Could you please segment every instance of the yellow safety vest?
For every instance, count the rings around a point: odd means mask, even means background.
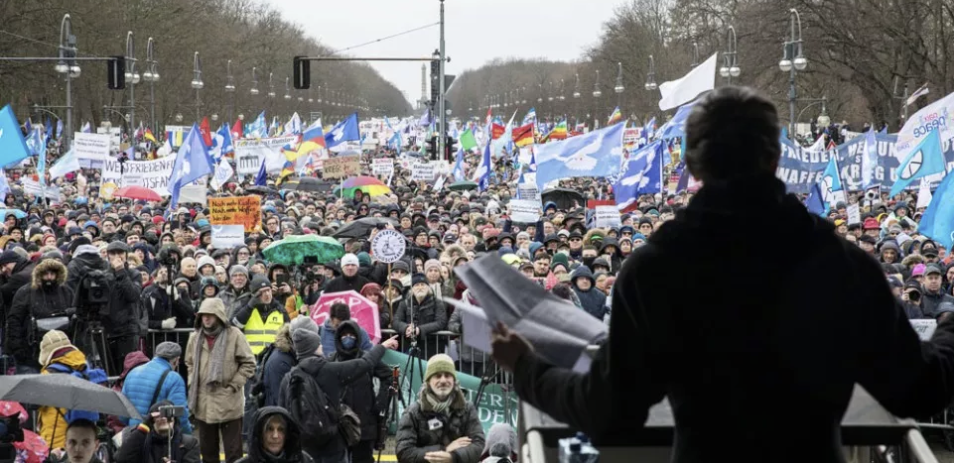
[[[259,309],[253,309],[248,321],[244,328],[244,333],[254,355],[257,355],[263,351],[267,345],[275,341],[277,333],[284,323],[284,318],[281,311],[273,311],[263,322]]]

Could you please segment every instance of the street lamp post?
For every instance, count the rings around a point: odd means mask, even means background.
[[[200,114],[200,107],[201,103],[200,96],[200,91],[204,86],[202,79],[201,63],[198,50],[194,54],[194,77],[191,83],[192,88],[196,90],[196,119],[197,123],[201,119]]]
[[[699,49],[698,44],[697,42],[693,42],[692,47],[692,54],[693,60],[692,58],[691,68],[695,68],[699,63]]]
[[[602,94],[599,83],[599,70],[596,70],[596,78],[594,84],[594,89],[592,95],[594,99],[594,126],[593,124],[594,131],[597,127],[599,116],[599,99]]]
[[[725,79],[727,85],[731,85],[732,78],[740,75],[741,71],[737,63],[737,39],[735,30],[733,26],[729,26],[727,31],[726,50],[723,54],[723,65],[719,71],[720,75]]]
[[[624,90],[623,81],[623,70],[621,62],[618,62],[618,73],[615,86],[614,91],[617,95],[617,107],[621,106],[621,97]]]
[[[658,86],[655,80],[655,66],[654,59],[653,55],[649,55],[649,70],[647,74],[646,81],[644,88],[648,91],[652,91],[657,90]]]
[[[800,17],[797,11],[793,7],[790,11],[790,27],[791,33],[790,40],[784,43],[783,52],[783,58],[779,63],[779,67],[782,72],[789,72],[789,106],[790,111],[789,138],[794,141],[796,121],[796,103],[797,93],[795,83],[796,72],[804,70],[807,66],[807,60],[803,54],[801,27]]]
[[[285,92],[283,97],[285,101],[290,101],[291,99],[289,83],[289,77],[286,76],[285,83]]]
[[[125,75],[126,80],[130,85],[130,97],[131,117],[127,120],[130,133],[134,130],[135,104],[134,93],[135,85],[139,83],[140,79],[140,75],[136,71],[135,44],[133,31],[128,31],[126,39],[126,53],[125,60],[127,64]]]
[[[234,79],[231,68],[231,64],[232,60],[227,60],[227,82],[225,86],[225,92],[229,94],[229,108],[228,112],[227,121],[230,125],[232,123],[232,119],[234,108],[234,94],[235,90]]]
[[[160,77],[157,68],[158,61],[155,58],[154,43],[154,39],[149,36],[147,44],[146,68],[141,78],[150,84],[150,108],[151,126],[152,130],[158,130],[155,113],[155,100],[154,87],[155,83],[159,81]]]
[[[65,143],[68,148],[73,135],[72,116],[72,107],[71,80],[79,77],[82,69],[77,65],[76,61],[71,59],[76,56],[77,51],[76,46],[76,37],[72,34],[71,27],[71,20],[69,14],[65,14],[61,21],[60,40],[58,54],[59,60],[55,66],[56,72],[63,74],[66,81],[66,114]]]
[[[575,118],[574,127],[578,125],[579,119],[579,102],[581,97],[580,88],[580,82],[578,72],[575,75],[575,84],[574,91],[572,95],[574,102],[574,120]]]

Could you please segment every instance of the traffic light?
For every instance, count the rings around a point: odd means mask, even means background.
[[[302,56],[296,56],[293,60],[293,72],[294,88],[301,90],[310,88],[310,61]]]
[[[450,136],[447,136],[445,142],[445,148],[444,159],[450,162],[454,157],[457,150],[456,146],[457,144],[457,140]]]
[[[435,108],[438,107],[438,103],[440,94],[440,60],[431,60],[431,74],[430,72],[431,79],[431,101]]]
[[[125,88],[125,58],[122,56],[114,56],[107,60],[107,79],[108,89],[113,90],[120,90]]]
[[[431,137],[426,140],[426,151],[430,160],[437,160],[438,146],[438,138],[436,135]]]

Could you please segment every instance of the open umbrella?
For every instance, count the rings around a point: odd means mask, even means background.
[[[346,238],[350,239],[367,238],[371,230],[381,224],[390,224],[397,226],[398,224],[395,220],[381,217],[365,217],[348,223],[334,233],[333,237],[338,238]]]
[[[541,192],[541,199],[543,203],[552,202],[556,203],[558,209],[566,210],[585,205],[585,200],[582,194],[575,190],[564,188],[551,188]]]
[[[351,317],[358,325],[366,331],[374,344],[380,343],[381,337],[381,332],[378,306],[359,293],[353,290],[339,292],[323,293],[319,299],[309,310],[311,317],[319,327],[330,317],[330,307],[336,303],[343,303],[349,306]]]
[[[0,220],[4,219],[9,215],[14,215],[16,219],[21,219],[25,218],[29,214],[19,209],[0,209]]]
[[[246,193],[247,192],[264,196],[271,194],[278,193],[273,187],[255,185],[245,188]]]
[[[331,183],[323,181],[313,177],[302,177],[295,180],[291,180],[283,184],[282,188],[287,190],[307,192],[325,192],[332,191],[333,187]]]
[[[476,189],[478,187],[477,183],[470,181],[459,181],[451,184],[448,188],[453,191],[464,191]]]
[[[76,409],[137,419],[141,419],[140,414],[124,395],[109,388],[66,374],[29,374],[26,375],[0,376],[0,400],[15,401],[21,403],[70,409]]]
[[[340,188],[335,187],[335,192],[340,194],[344,198],[353,198],[355,191],[360,190],[370,196],[381,196],[391,193],[391,189],[385,184],[376,178],[368,176],[359,176],[346,179],[342,184]]]
[[[162,201],[161,196],[153,190],[137,185],[131,185],[119,189],[113,192],[113,196],[116,197],[140,200],[153,201]]]
[[[318,263],[326,263],[340,258],[345,254],[343,246],[334,239],[329,237],[310,234],[308,235],[290,235],[281,240],[272,243],[263,250],[263,255],[269,262],[287,265],[301,265],[305,256],[316,256]]]

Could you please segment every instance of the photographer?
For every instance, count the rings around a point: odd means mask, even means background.
[[[922,287],[916,279],[910,278],[905,284],[900,299],[906,315],[908,319],[927,319],[932,318],[924,313],[921,308],[921,302],[923,291]]]
[[[308,316],[309,307],[315,304],[319,298],[325,281],[324,275],[305,266],[300,285],[285,301],[285,309],[291,319],[293,319],[299,315]]]
[[[39,342],[45,333],[51,329],[69,331],[69,318],[67,311],[73,304],[73,292],[65,284],[67,277],[67,269],[60,261],[48,258],[37,264],[33,270],[31,284],[23,286],[19,289],[13,299],[12,307],[8,316],[6,331],[7,348],[12,352],[17,364],[17,373],[37,373],[40,367],[38,362]]]
[[[124,358],[128,353],[137,349],[140,333],[140,312],[139,303],[141,295],[141,277],[138,271],[129,267],[126,261],[129,249],[126,244],[119,242],[112,242],[107,247],[107,255],[111,272],[106,272],[109,277],[109,316],[102,320],[105,334],[107,338],[110,361],[110,372],[121,372]]]
[[[187,291],[178,291],[171,288],[167,267],[162,266],[153,271],[153,283],[143,291],[141,300],[143,308],[148,316],[148,328],[154,330],[170,330],[179,327],[191,327],[194,320],[194,311]]]
[[[144,421],[135,427],[124,429],[124,438],[121,446],[114,457],[117,463],[162,463],[168,461],[173,461],[177,463],[198,463],[200,459],[199,443],[197,438],[183,433],[179,423],[182,407],[175,407],[170,401],[160,401],[151,407],[148,413],[143,417]]]

